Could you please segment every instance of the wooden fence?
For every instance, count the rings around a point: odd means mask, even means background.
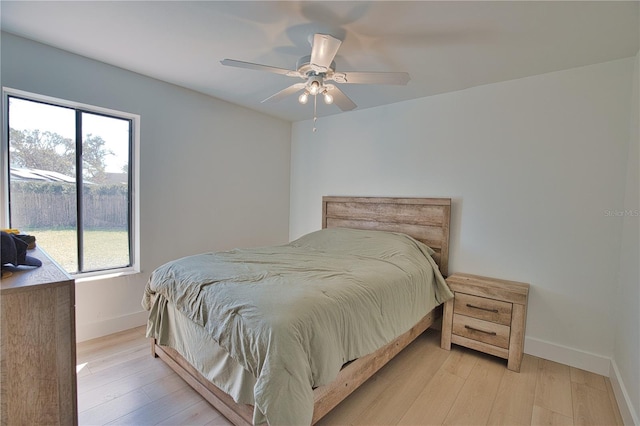
[[[77,214],[75,190],[41,192],[22,188],[12,188],[10,202],[12,227],[29,229],[48,228],[71,228],[76,226],[76,218]],[[93,188],[83,194],[84,204],[83,209],[84,225],[85,229],[93,228],[102,229],[117,229],[126,228],[128,224],[128,198],[125,190],[121,191],[102,191],[98,189]]]

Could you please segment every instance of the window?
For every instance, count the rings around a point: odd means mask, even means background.
[[[36,244],[41,247],[65,269],[73,275],[95,275],[119,272],[138,271],[137,203],[137,157],[139,116],[13,90],[4,89],[5,115],[3,172],[7,183],[3,189],[5,193],[4,224],[36,237]]]

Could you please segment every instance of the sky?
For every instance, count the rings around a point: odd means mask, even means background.
[[[56,106],[14,98],[10,98],[9,115],[9,126],[17,130],[33,130],[38,129],[42,132],[47,131],[59,134],[66,138],[75,139],[75,111],[68,108]],[[106,172],[121,173],[123,165],[128,163],[129,137],[129,121],[117,119],[89,113],[85,113],[82,118],[83,124],[83,135],[92,134],[100,137],[106,142],[105,149],[112,151],[115,155],[109,155],[105,158]]]

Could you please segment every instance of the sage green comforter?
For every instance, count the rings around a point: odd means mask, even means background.
[[[153,271],[145,291],[143,306],[151,311],[159,293],[191,320],[200,325],[238,362],[256,377],[254,423],[267,422],[272,425],[302,425],[311,423],[313,411],[313,388],[331,382],[345,363],[372,352],[408,330],[432,309],[452,296],[433,259],[429,247],[403,234],[334,228],[311,233],[286,245],[197,255],[170,262]]]

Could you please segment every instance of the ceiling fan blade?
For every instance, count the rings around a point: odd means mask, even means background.
[[[316,67],[316,72],[326,72],[330,67],[342,42],[342,41],[329,35],[321,34],[315,34],[313,41],[310,62],[311,65]]]
[[[337,87],[333,85],[328,85],[326,86],[333,99],[333,103],[339,107],[343,111],[349,111],[354,109],[358,106],[354,102]]]
[[[270,102],[275,102],[279,101],[285,97],[290,95],[306,87],[306,83],[297,83],[288,87],[261,101],[261,103]]]
[[[279,74],[291,76],[299,76],[299,73],[296,71],[280,68],[258,64],[230,59],[225,59],[221,61],[222,65],[235,67],[269,72]]]
[[[375,84],[398,85],[405,85],[409,82],[410,78],[409,74],[405,72],[345,72],[341,73],[335,73],[332,79],[336,82],[350,84]]]

